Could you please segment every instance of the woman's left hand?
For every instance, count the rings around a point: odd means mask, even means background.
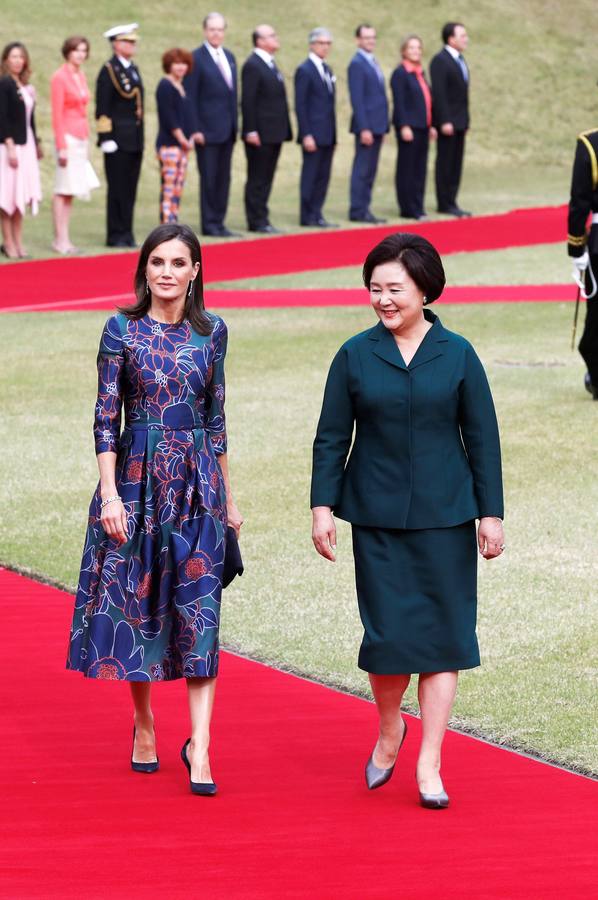
[[[228,524],[233,527],[238,539],[240,535],[240,530],[244,520],[237,507],[233,499],[227,502],[227,514]]]
[[[40,160],[44,157],[43,149],[40,142],[39,144],[39,141],[36,145],[36,149],[37,159]]]
[[[504,536],[503,523],[499,518],[493,517],[485,517],[480,519],[478,529],[478,544],[481,555],[486,559],[492,559],[501,555],[504,550]]]

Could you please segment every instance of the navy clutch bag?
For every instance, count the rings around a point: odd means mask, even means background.
[[[227,526],[225,554],[224,561],[222,581],[222,587],[225,588],[230,584],[237,575],[242,576],[244,568],[237,537],[234,529],[231,525]]]

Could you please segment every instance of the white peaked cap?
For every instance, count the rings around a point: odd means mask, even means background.
[[[103,36],[110,40],[120,39],[137,40],[138,38],[136,32],[139,26],[138,23],[131,23],[129,24],[116,26],[104,32]]]

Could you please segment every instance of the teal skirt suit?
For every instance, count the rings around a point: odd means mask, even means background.
[[[348,340],[337,353],[330,368],[313,451],[311,506],[330,506],[336,516],[351,522],[359,609],[364,631],[358,666],[374,674],[402,674],[446,671],[477,667],[480,662],[476,633],[477,591],[477,549],[475,519],[489,516],[504,517],[499,433],[491,393],[482,364],[468,341],[444,328],[436,315],[426,308],[424,315],[432,324],[409,365],[405,364],[392,334],[380,323]]]

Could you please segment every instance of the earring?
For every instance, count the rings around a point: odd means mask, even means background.
[[[149,283],[146,277],[146,287],[145,291],[146,295],[150,294]]]
[[[193,280],[191,280],[189,284],[187,295],[188,298],[191,298],[193,289]]]
[[[423,299],[423,305],[427,305],[428,301],[427,295],[426,297],[424,294]]]

